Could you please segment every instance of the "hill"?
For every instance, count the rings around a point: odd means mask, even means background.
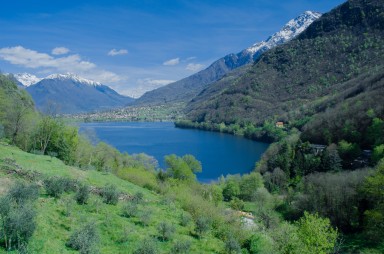
[[[165,86],[146,93],[135,101],[135,105],[154,105],[172,103],[188,102],[198,94],[211,83],[221,78],[230,71],[245,65],[252,63],[259,58],[261,54],[270,49],[287,42],[298,35],[314,21],[322,15],[316,12],[307,11],[294,19],[290,20],[282,29],[271,36],[265,41],[259,42],[244,50],[236,54],[230,54],[214,62],[207,68],[199,72],[181,80]]]

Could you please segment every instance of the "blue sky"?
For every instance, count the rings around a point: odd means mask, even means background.
[[[36,0],[15,0],[3,2],[0,11],[0,71],[13,73],[26,72],[42,77],[55,73],[71,72],[109,85],[123,94],[137,96],[145,91],[188,76],[208,66],[214,61],[230,53],[236,53],[266,38],[281,28],[285,23],[307,10],[326,12],[345,1],[339,0],[226,0],[90,0],[85,1],[77,0],[56,1]]]

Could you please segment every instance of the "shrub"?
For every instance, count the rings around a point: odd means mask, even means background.
[[[188,225],[191,221],[192,220],[192,216],[188,213],[186,212],[182,212],[180,216],[180,225],[184,226],[184,227]]]
[[[149,225],[151,220],[152,214],[150,210],[144,210],[140,215],[140,219],[143,225],[147,226]]]
[[[34,184],[28,185],[21,182],[19,182],[12,186],[9,190],[7,195],[19,205],[20,205],[28,201],[33,201],[37,199],[38,197],[38,189],[37,185],[32,185]]]
[[[114,205],[118,204],[119,194],[115,186],[111,184],[107,184],[103,189],[101,194],[103,198],[104,203]]]
[[[73,233],[67,243],[68,246],[75,250],[77,250],[82,254],[89,254],[98,253],[98,248],[97,244],[99,240],[99,235],[97,231],[96,225],[93,223],[88,223]]]
[[[86,204],[89,198],[90,191],[88,186],[84,184],[83,184],[81,185],[80,185],[76,193],[75,198],[76,202],[79,204]]]
[[[205,232],[209,231],[210,227],[210,220],[206,217],[202,216],[198,216],[195,222],[195,230],[199,237],[202,237]]]
[[[172,254],[185,254],[190,253],[191,243],[190,241],[186,240],[176,240],[173,245],[171,251]]]
[[[236,197],[230,201],[230,205],[232,209],[233,208],[235,210],[243,210],[245,205],[243,201]]]
[[[161,240],[164,241],[170,240],[175,231],[175,229],[173,225],[167,222],[161,222],[158,226],[158,231],[160,235]]]
[[[132,198],[132,202],[136,204],[141,204],[144,200],[144,196],[142,192],[138,192],[134,194]]]
[[[138,212],[138,208],[136,204],[135,203],[127,202],[123,207],[122,213],[124,217],[130,218],[131,217],[137,216]]]
[[[237,240],[233,237],[229,237],[225,242],[225,247],[226,253],[232,254],[233,253],[238,254],[236,253],[241,253],[241,247]]]
[[[138,248],[134,251],[134,254],[157,254],[158,252],[158,250],[155,241],[151,238],[146,238],[140,243]]]
[[[62,177],[50,177],[52,178],[45,179],[44,182],[44,186],[48,195],[56,198],[60,197],[62,193],[76,190],[76,182],[68,178]]]

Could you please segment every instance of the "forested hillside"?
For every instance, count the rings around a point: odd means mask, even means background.
[[[193,100],[187,107],[187,118],[193,122],[231,125],[236,124],[244,128],[250,125],[257,127],[263,125],[266,120],[273,122],[281,121],[300,128],[307,124],[304,128],[306,139],[322,143],[339,141],[337,133],[346,126],[337,125],[324,127],[320,122],[321,116],[330,115],[337,115],[340,122],[348,123],[348,128],[354,128],[358,131],[365,132],[371,123],[367,118],[365,113],[368,109],[372,109],[376,117],[383,118],[384,114],[383,108],[380,98],[383,98],[383,87],[382,78],[384,62],[382,56],[384,52],[383,39],[384,3],[380,1],[351,0],[326,14],[312,24],[300,36],[289,43],[272,50],[264,54],[259,61],[239,75],[237,73],[231,74],[209,87]],[[344,112],[341,119],[341,108],[346,111],[354,102],[359,102],[354,109],[358,111]],[[326,133],[330,133],[335,137],[326,137]],[[309,135],[315,131],[317,135]],[[355,123],[360,123],[358,128]],[[318,112],[322,114],[315,116]]]

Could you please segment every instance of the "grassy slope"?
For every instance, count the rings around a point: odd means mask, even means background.
[[[41,174],[38,178],[38,182],[49,176],[65,176],[76,179],[95,187],[102,187],[109,182],[116,185],[120,191],[130,195],[139,191],[144,194],[145,204],[138,207],[140,211],[148,210],[152,211],[152,219],[148,226],[143,226],[138,218],[125,218],[121,216],[122,201],[116,206],[103,204],[99,196],[92,195],[88,204],[83,206],[76,204],[73,198],[73,193],[64,195],[59,199],[48,197],[44,194],[43,188],[40,189],[40,197],[36,203],[37,213],[37,228],[30,242],[31,253],[78,253],[65,246],[66,241],[74,230],[85,223],[90,222],[96,223],[101,236],[100,247],[100,253],[132,253],[137,247],[141,239],[150,236],[157,237],[157,225],[162,221],[170,221],[176,228],[174,239],[189,239],[192,243],[191,253],[206,253],[219,252],[223,244],[212,236],[207,234],[201,241],[190,236],[192,226],[184,227],[179,225],[179,216],[182,210],[173,203],[164,202],[161,196],[123,180],[111,174],[106,175],[96,171],[84,171],[64,165],[61,161],[51,157],[28,154],[16,148],[0,143],[0,166],[5,158],[14,159],[23,169],[37,172]],[[0,196],[13,183],[20,178],[17,174],[8,174],[1,168],[0,173]],[[169,253],[173,241],[157,243],[161,253]],[[70,215],[64,215],[68,208]],[[6,253],[1,248],[0,253]]]

